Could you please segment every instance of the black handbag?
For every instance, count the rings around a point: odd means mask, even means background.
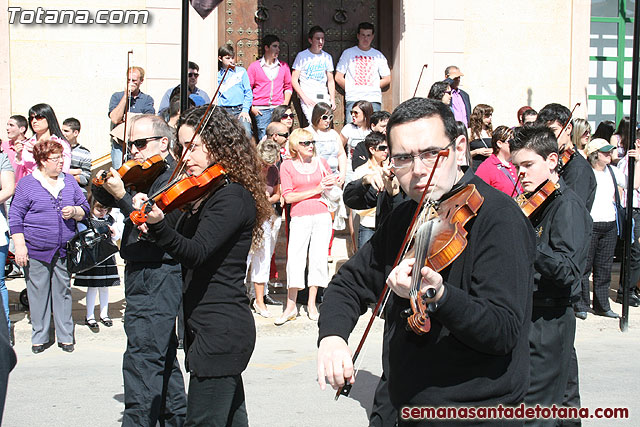
[[[616,214],[616,220],[617,234],[620,239],[624,238],[624,233],[626,222],[626,208],[621,205],[619,195],[617,181],[613,172],[610,165],[606,165],[612,177],[614,185],[614,191]]]
[[[69,240],[66,245],[67,255],[67,269],[70,274],[83,272],[92,268],[100,264],[118,252],[118,247],[113,243],[108,225],[103,225],[95,226],[89,219],[87,229],[77,232],[74,237]],[[76,221],[76,230],[78,229]]]

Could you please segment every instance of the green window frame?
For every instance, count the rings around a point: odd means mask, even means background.
[[[627,15],[627,0],[618,0],[618,17],[603,17],[591,16],[591,22],[604,23],[613,23],[617,24],[617,56],[590,56],[590,61],[603,62],[616,62],[616,89],[614,95],[594,94],[589,94],[587,98],[590,100],[611,100],[616,101],[615,116],[616,125],[625,115],[623,101],[630,99],[630,95],[624,95],[625,77],[625,63],[631,62],[634,58],[625,56],[626,33],[627,25],[633,22],[633,13]]]

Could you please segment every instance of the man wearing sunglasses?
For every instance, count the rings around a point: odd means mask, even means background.
[[[195,62],[189,61],[188,64],[188,85],[189,95],[194,95],[202,97],[204,101],[208,104],[210,102],[210,98],[206,92],[200,88],[196,86],[198,81],[199,73],[199,66]],[[172,91],[178,86],[167,89],[167,90],[161,100],[158,110],[159,112],[170,107],[170,98]]]
[[[522,402],[527,389],[529,372],[528,328],[530,324],[535,236],[531,225],[513,201],[485,183],[462,164],[466,151],[466,138],[458,135],[454,115],[446,104],[431,99],[413,98],[396,107],[387,125],[388,145],[394,172],[402,189],[411,199],[398,206],[377,230],[373,236],[336,274],[325,292],[319,322],[318,380],[323,389],[327,380],[332,387],[339,388],[347,382],[358,386],[347,340],[360,315],[379,298],[386,283],[392,291],[384,312],[386,321],[384,344],[388,349],[388,360],[382,360],[388,380],[390,401],[398,412],[401,426],[410,414],[406,407],[477,406],[517,405]],[[467,246],[450,265],[438,272],[419,264],[412,273],[414,259],[408,255],[394,269],[394,263],[424,190],[428,191],[430,202],[443,201],[472,184],[484,200],[475,217],[465,224]],[[426,302],[431,321],[430,332],[419,335],[407,329],[406,310],[411,311],[409,299],[412,275],[420,275],[418,297]],[[435,167],[434,178],[428,186],[429,176]],[[436,160],[441,152],[446,154],[436,165]]]
[[[97,201],[106,206],[117,207],[127,219],[123,233],[120,254],[125,261],[125,291],[126,305],[124,319],[127,338],[127,347],[123,357],[124,397],[125,408],[122,426],[155,426],[158,421],[163,425],[183,425],[186,412],[186,399],[182,374],[176,357],[178,341],[175,332],[175,322],[182,296],[181,266],[154,243],[144,238],[128,219],[135,206],[139,208],[141,194],[125,188],[122,180],[115,170],[111,169],[112,177],[107,180],[103,187],[92,186],[92,192]],[[141,115],[131,118],[129,144],[133,159],[141,163],[155,155],[163,156],[166,165],[165,169],[149,188],[148,195],[154,194],[167,183],[176,164],[169,152],[170,143],[175,137],[172,130],[161,117],[153,115]],[[167,217],[174,225],[180,212],[168,213]]]

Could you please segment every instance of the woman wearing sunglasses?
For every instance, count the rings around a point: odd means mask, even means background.
[[[28,117],[29,127],[33,133],[32,137],[25,141],[20,151],[16,151],[16,166],[15,177],[17,182],[23,177],[32,173],[37,166],[36,162],[33,155],[33,148],[38,141],[48,139],[54,142],[58,142],[63,148],[62,156],[64,161],[62,171],[67,172],[69,171],[71,159],[71,151],[70,144],[65,139],[54,111],[50,105],[42,103],[32,106],[29,110]]]
[[[332,127],[333,120],[334,116],[330,105],[323,102],[319,102],[313,108],[311,120],[311,125],[306,128],[313,136],[315,143],[316,153],[327,161],[332,173],[337,174],[338,184],[343,185],[346,174],[347,157],[340,136]]]
[[[341,138],[347,154],[347,182],[353,180],[353,172],[352,161],[354,149],[371,131],[371,116],[373,113],[373,107],[371,103],[367,101],[360,100],[355,102],[351,110],[352,122],[344,126],[341,132]]]
[[[297,129],[289,136],[289,147],[292,159],[283,161],[280,171],[282,196],[287,204],[291,204],[291,218],[289,240],[287,254],[287,303],[282,314],[274,323],[279,326],[297,317],[296,303],[298,290],[305,287],[305,269],[307,258],[309,267],[307,282],[309,286],[307,314],[311,320],[317,320],[319,315],[315,304],[318,287],[326,288],[328,281],[327,257],[332,225],[331,217],[326,204],[320,200],[322,193],[337,184],[336,174],[331,174],[327,161],[316,155],[315,143],[312,133],[304,129]]]
[[[293,128],[294,120],[296,115],[290,107],[286,105],[279,105],[273,109],[272,113],[272,117],[271,122],[278,122],[282,123],[286,125],[289,133],[291,133]]]

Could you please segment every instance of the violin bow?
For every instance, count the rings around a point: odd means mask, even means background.
[[[513,198],[516,192],[519,181],[520,182],[524,175],[524,172],[520,172],[522,173],[519,173],[512,192],[510,197]]]
[[[416,96],[417,92],[421,79],[422,76],[424,71],[428,66],[428,64],[424,64],[421,70],[421,72],[419,76],[419,79],[416,86],[413,96],[414,97]]]
[[[572,109],[569,117],[566,121],[558,134],[559,135],[561,135],[565,130],[571,121],[572,119],[573,114],[576,108],[582,104],[579,102],[577,102]]]
[[[187,153],[191,151],[195,138],[203,127],[207,125],[212,115],[215,108],[214,104],[223,82],[230,68],[231,69],[235,69],[235,65],[230,65],[226,69],[210,102],[202,118],[198,124],[191,139],[182,154],[177,166],[170,177],[168,183],[172,183],[175,177],[179,175],[184,169],[184,159]]]
[[[126,82],[125,91],[126,95],[125,112],[124,116],[123,141],[122,164],[126,163],[125,162],[126,156],[128,149],[127,126],[127,119],[129,111],[130,103],[129,79],[130,71],[130,58],[133,53],[133,50],[129,50],[127,53],[127,61]]]
[[[449,156],[449,150],[447,149],[439,152],[436,158],[435,162],[419,203],[415,211],[400,248],[393,264],[392,269],[396,267],[402,258],[406,253],[408,249],[408,243],[412,237],[411,232],[420,213],[422,207],[426,200],[430,185],[439,162],[440,158]],[[352,363],[355,368],[355,363],[360,354],[375,319],[379,312],[383,309],[390,292],[389,286],[385,282],[383,290],[378,300],[357,347],[352,357]],[[345,384],[336,392],[335,401],[342,395],[348,396],[352,386],[345,380]]]

